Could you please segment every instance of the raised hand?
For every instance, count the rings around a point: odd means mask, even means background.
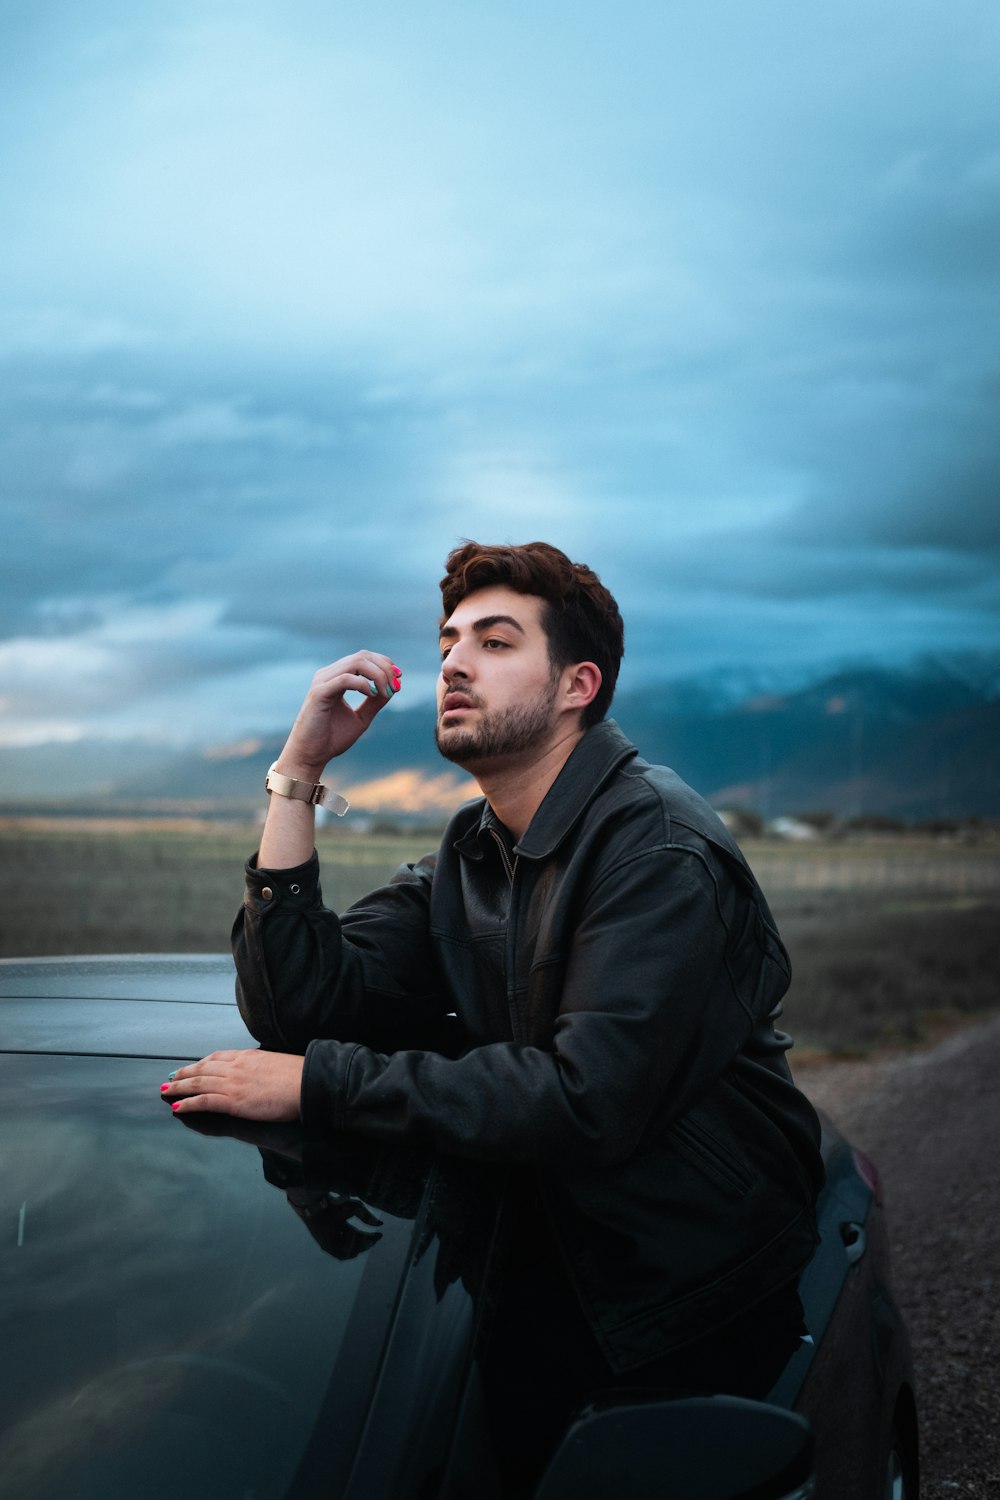
[[[342,754],[354,744],[401,686],[399,669],[384,654],[361,650],[320,669],[316,674],[277,764],[282,774],[318,780],[330,760]],[[344,700],[349,690],[364,694],[362,702],[356,707]]]
[[[282,775],[312,783],[321,781],[326,764],[352,746],[401,687],[399,670],[385,654],[360,650],[317,671],[275,768]],[[304,863],[311,857],[314,840],[314,808],[308,803],[273,794],[259,852],[259,866],[268,869],[288,869]],[[364,695],[357,708],[346,701],[344,695],[353,690]]]

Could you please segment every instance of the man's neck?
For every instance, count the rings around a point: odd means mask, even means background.
[[[522,838],[541,804],[572,752],[583,737],[585,730],[575,727],[540,751],[534,753],[529,764],[498,765],[473,771],[481,789],[496,816],[507,829],[516,843]]]

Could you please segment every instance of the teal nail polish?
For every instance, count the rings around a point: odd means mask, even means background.
[[[177,1075],[175,1070],[168,1075],[168,1081],[171,1082],[175,1081]]]
[[[377,695],[377,685],[373,682],[371,682],[369,688],[370,695]]]
[[[391,698],[393,696],[395,689],[391,685],[387,683],[385,689],[387,698]]]

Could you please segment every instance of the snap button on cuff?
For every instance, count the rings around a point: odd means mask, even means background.
[[[301,885],[297,884],[291,884],[289,888],[291,894],[295,895],[299,894],[301,890]]]
[[[273,890],[268,886],[264,886],[261,890],[261,896],[263,900],[270,901],[273,897]]]

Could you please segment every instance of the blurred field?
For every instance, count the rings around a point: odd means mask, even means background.
[[[243,867],[259,840],[259,829],[250,826],[125,820],[62,822],[0,820],[0,857],[7,890],[0,911],[0,956],[119,952],[214,952],[228,949],[231,924],[243,897]],[[361,836],[320,829],[317,839],[323,866],[323,893],[326,904],[340,910],[383,881],[405,860],[416,858],[434,846],[434,840]]]
[[[795,1057],[801,1066],[812,1051],[858,1057],[877,1049],[932,1041],[963,1021],[1000,1010],[1000,846],[994,843],[962,844],[906,837],[863,843],[788,845],[749,843],[743,847],[766,893],[792,959],[793,983],[786,1001],[784,1023],[796,1039]]]
[[[792,956],[794,977],[784,1014],[801,1063],[817,1052],[858,1055],[877,1048],[929,1041],[964,1019],[1000,1008],[1000,846],[906,837],[888,840],[794,845],[755,840],[744,847],[764,888]],[[67,823],[13,819],[0,822],[4,898],[0,910],[0,956],[117,952],[225,950],[242,891],[242,866],[258,837],[254,828],[222,825],[106,822]],[[318,833],[325,903],[339,910],[384,880],[402,861],[418,857],[435,843],[427,837],[358,836],[334,828]]]

